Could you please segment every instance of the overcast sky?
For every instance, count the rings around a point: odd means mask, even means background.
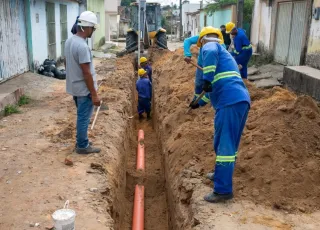
[[[147,0],[147,2],[158,2],[162,4],[163,5],[171,5],[171,1],[172,2],[175,4],[179,5],[179,0]],[[200,0],[190,0],[191,3],[200,3]]]

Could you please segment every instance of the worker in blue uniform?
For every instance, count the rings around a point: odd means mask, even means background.
[[[199,39],[199,35],[197,35],[184,40],[184,60],[189,64],[191,63],[192,59],[191,46],[197,44]],[[202,90],[203,81],[202,76],[203,75],[202,71],[197,68],[196,73],[195,79],[194,96],[194,100],[201,94]],[[200,49],[199,51],[197,64],[201,67],[202,67],[202,48],[198,45]],[[219,43],[225,47],[223,39]]]
[[[249,93],[242,79],[236,62],[229,52],[219,44],[220,39],[222,35],[218,29],[205,28],[200,32],[199,42],[202,46],[203,68],[203,85],[202,89],[206,92],[205,98],[200,100],[197,104],[191,103],[190,106],[192,109],[196,109],[207,104],[209,98],[213,107],[216,111],[214,121],[214,148],[216,155],[216,163],[213,178],[214,186],[214,190],[204,197],[205,201],[216,203],[233,198],[232,178],[240,140],[247,118],[250,106],[250,98]]]
[[[144,118],[142,113],[146,112],[148,121],[150,118],[151,120],[151,107],[152,89],[152,85],[148,77],[147,72],[143,69],[139,69],[137,74],[141,77],[137,80],[136,85],[136,89],[138,93],[138,110],[139,118],[140,120]]]
[[[234,45],[234,50],[232,53],[239,67],[241,75],[242,78],[247,79],[247,68],[250,59],[252,55],[252,46],[249,40],[246,35],[245,31],[244,30],[240,28],[236,28],[235,24],[231,22],[230,22],[226,24],[226,33],[230,33],[233,37]]]
[[[146,70],[148,76],[151,83],[152,83],[152,68],[148,61],[149,60],[145,57],[141,57],[140,60],[140,64],[143,69]]]

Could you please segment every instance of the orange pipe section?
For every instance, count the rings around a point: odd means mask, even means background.
[[[145,169],[145,153],[144,136],[144,132],[143,130],[139,130],[138,135],[138,141],[137,154],[137,158],[136,169],[144,171]]]
[[[145,190],[143,185],[136,185],[135,190],[134,204],[133,217],[132,230],[144,230],[144,190]]]

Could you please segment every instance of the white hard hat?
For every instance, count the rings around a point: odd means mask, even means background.
[[[92,27],[96,28],[98,24],[96,15],[93,12],[89,11],[85,11],[82,13],[81,14],[78,19],[78,25],[81,26],[88,27]]]

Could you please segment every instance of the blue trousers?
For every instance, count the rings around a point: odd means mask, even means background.
[[[201,94],[203,90],[202,88],[203,86],[204,81],[203,80],[203,71],[202,71],[197,68],[196,72],[195,81],[195,88],[194,90],[195,94],[199,94]],[[194,98],[194,100],[198,97],[195,95]]]
[[[252,55],[252,47],[251,49],[243,50],[241,51],[239,55],[235,56],[235,59],[238,65],[240,64],[242,65],[242,69],[240,71],[241,77],[245,79],[247,79],[248,73],[247,75],[248,64],[250,59]]]
[[[77,132],[76,137],[77,147],[80,148],[87,148],[89,145],[88,133],[88,129],[91,117],[93,112],[94,106],[92,102],[91,96],[90,94],[87,96],[77,96],[79,97],[74,96],[73,98],[75,102],[77,109]]]
[[[143,98],[139,97],[138,100],[138,113],[141,114],[145,112],[148,113],[150,113],[151,109],[151,99],[149,98]]]
[[[232,180],[237,153],[239,146],[242,133],[247,119],[250,106],[248,102],[241,102],[221,109],[216,110],[216,113],[214,123],[215,128],[214,137],[214,149],[216,153],[216,162],[213,181],[214,183],[214,192],[221,194],[228,194],[233,192],[232,184]]]

